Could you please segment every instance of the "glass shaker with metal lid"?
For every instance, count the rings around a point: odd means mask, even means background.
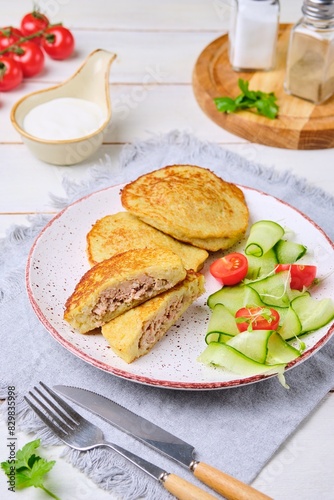
[[[229,33],[229,58],[232,68],[236,71],[270,70],[275,66],[276,56],[276,49],[280,9],[279,0],[234,0]]]
[[[293,95],[317,104],[323,103],[334,94],[334,0],[304,0],[302,8],[303,16],[297,24],[292,28],[288,50],[285,82],[284,87],[286,92]]]

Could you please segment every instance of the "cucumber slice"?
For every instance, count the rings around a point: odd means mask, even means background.
[[[258,278],[267,276],[274,271],[275,268],[278,263],[277,257],[275,252],[273,249],[269,249],[265,254],[260,257],[257,257],[253,255],[247,255],[248,265],[248,271],[246,277],[248,279],[253,280]]]
[[[293,264],[303,256],[307,251],[307,247],[301,244],[294,242],[286,240],[279,240],[276,244],[274,248],[277,258],[278,263],[287,264]]]
[[[206,335],[205,340],[206,344],[210,344],[212,342],[217,342],[224,343],[231,339],[233,337],[227,334],[219,332],[213,331],[206,333]]]
[[[261,257],[263,255],[272,248],[281,239],[284,234],[284,229],[280,225],[275,222],[268,220],[262,220],[255,223],[251,226],[250,233],[248,239],[246,243],[245,251],[246,255],[253,255],[257,257]]]
[[[292,339],[296,337],[300,334],[302,330],[302,326],[297,314],[291,306],[288,309],[286,314],[278,330],[278,332],[283,339],[286,340]]]
[[[216,292],[210,295],[207,302],[208,306],[213,309],[215,305],[219,303],[224,305],[234,317],[236,311],[243,307],[248,306],[262,306],[264,305],[260,298],[260,297],[256,290],[251,287],[247,285],[238,285],[231,287],[224,287]]]
[[[311,331],[316,330],[324,326],[332,320],[334,319],[334,303],[331,299],[327,298],[319,300],[312,298],[309,293],[305,293],[293,300],[291,304],[292,307],[296,313],[301,323],[301,333],[305,333]]]
[[[272,374],[283,373],[285,368],[285,364],[266,365],[266,364],[259,363],[246,356],[227,344],[213,342],[208,345],[198,358],[197,360],[205,365],[223,367],[232,372],[244,376],[251,376],[265,373],[268,374]]]
[[[234,348],[246,356],[250,358],[259,363],[265,363],[267,356],[268,346],[267,348],[269,338],[273,332],[272,330],[256,330],[252,331],[245,331],[237,335],[226,342],[226,344]]]
[[[295,348],[283,340],[281,336],[277,332],[273,332],[268,341],[267,348],[268,346],[268,352],[266,360],[267,364],[288,363],[301,355],[301,351]]]
[[[224,333],[231,337],[240,333],[239,332],[236,322],[235,317],[223,304],[217,303],[214,307],[210,318],[208,324],[207,330],[207,334],[214,332]],[[206,336],[206,342],[208,339]],[[216,341],[222,341],[221,339]]]
[[[302,293],[295,290],[291,290],[290,285],[290,275],[289,271],[282,271],[282,272],[273,274],[273,275],[263,279],[248,283],[247,285],[257,291],[261,299],[266,305],[282,307],[289,307],[291,300]]]

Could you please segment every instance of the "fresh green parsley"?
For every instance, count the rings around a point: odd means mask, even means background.
[[[267,93],[260,91],[253,91],[249,90],[249,82],[239,78],[238,85],[242,93],[234,99],[230,97],[222,97],[214,98],[217,110],[221,112],[232,113],[242,110],[255,108],[257,113],[274,120],[278,114],[279,108],[276,103],[277,99],[273,92]]]
[[[18,489],[23,489],[32,486],[40,488],[50,496],[56,500],[60,500],[59,498],[45,487],[43,483],[44,476],[51,470],[55,463],[55,461],[47,461],[46,459],[42,458],[34,453],[36,449],[40,446],[40,439],[37,439],[28,443],[21,449],[16,452],[16,456],[15,463],[13,464],[6,461],[1,463],[0,466],[8,477],[11,478],[13,474],[13,467],[15,467],[14,477],[15,475],[15,487]]]

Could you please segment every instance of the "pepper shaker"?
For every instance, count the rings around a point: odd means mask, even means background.
[[[285,79],[284,88],[287,93],[315,103],[319,104],[325,101],[334,94],[334,0],[304,0],[302,8],[303,16],[298,23],[293,26],[290,37],[287,59],[286,75]]]
[[[229,58],[232,68],[236,71],[270,70],[275,66],[277,37],[279,22],[280,7],[278,0],[235,0],[234,2],[229,33]]]

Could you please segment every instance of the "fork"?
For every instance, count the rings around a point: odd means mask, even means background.
[[[41,389],[35,386],[34,389],[35,392],[29,391],[30,400],[26,395],[24,398],[31,408],[40,418],[65,444],[74,449],[81,451],[87,451],[97,447],[109,447],[162,484],[164,488],[180,500],[213,500],[217,498],[191,483],[176,475],[168,472],[125,449],[113,443],[105,441],[102,430],[98,427],[84,418],[78,413],[50,388],[40,381]],[[35,400],[34,404],[31,399]]]

